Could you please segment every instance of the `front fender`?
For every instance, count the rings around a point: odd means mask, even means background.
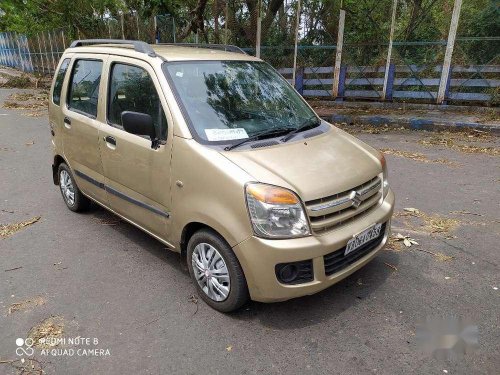
[[[250,237],[253,233],[248,214],[244,194],[244,184],[253,179],[246,172],[214,150],[202,145],[191,139],[175,137],[174,141],[172,159],[172,204],[171,218],[173,227],[171,242],[180,246],[182,233],[185,226],[192,222],[199,222],[212,228],[222,235],[228,243],[232,247]]]

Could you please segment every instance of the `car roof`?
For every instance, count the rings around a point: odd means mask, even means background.
[[[213,48],[209,48],[193,46],[179,45],[154,45],[149,45],[157,55],[168,61],[195,61],[204,60],[208,61],[213,60],[230,60],[253,61],[260,61],[260,59],[241,52],[234,52]],[[155,58],[142,52],[138,52],[130,45],[111,44],[98,44],[81,46],[69,48],[65,52],[72,53],[101,53],[133,57],[143,57]]]

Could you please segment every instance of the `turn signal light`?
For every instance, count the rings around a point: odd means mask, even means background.
[[[295,204],[299,203],[298,199],[295,194],[285,189],[269,185],[257,184],[253,184],[247,186],[247,193],[251,194],[253,197],[259,201],[271,204],[275,204],[288,205]]]

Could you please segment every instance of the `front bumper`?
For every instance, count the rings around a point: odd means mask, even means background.
[[[369,262],[385,245],[390,232],[390,221],[393,211],[395,201],[393,191],[389,190],[385,200],[374,210],[339,228],[322,235],[283,240],[273,240],[263,239],[253,236],[237,245],[233,249],[239,260],[244,272],[252,300],[264,302],[273,302],[286,300],[316,293],[338,282],[351,274]],[[369,253],[343,269],[329,276],[325,274],[324,260],[323,256],[344,247],[354,234],[362,231],[375,223],[387,223],[382,242]],[[279,283],[275,273],[275,266],[280,263],[302,261],[312,259],[314,275],[314,280],[305,283],[292,285]]]

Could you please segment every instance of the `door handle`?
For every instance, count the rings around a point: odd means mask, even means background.
[[[71,121],[68,117],[64,117],[64,120],[63,121],[66,128],[69,129],[71,128]]]
[[[114,137],[110,136],[106,136],[105,138],[104,136],[104,141],[109,144],[116,146],[116,139]]]

